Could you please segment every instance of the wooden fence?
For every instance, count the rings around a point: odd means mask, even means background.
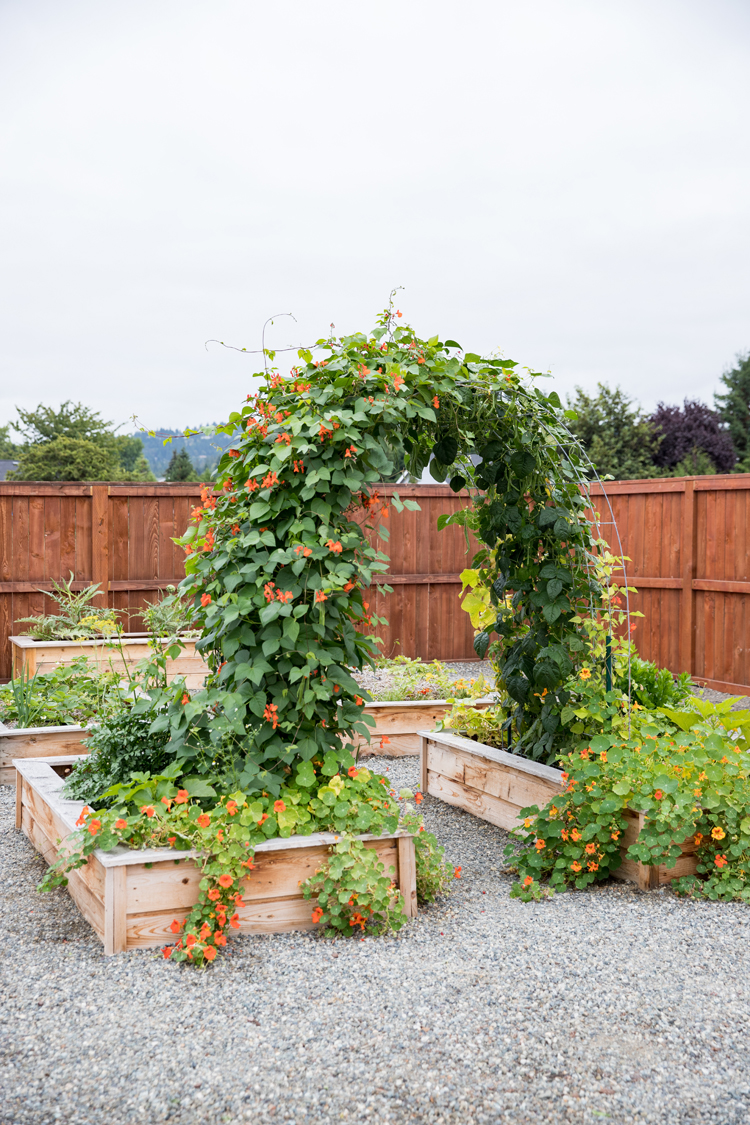
[[[629,585],[635,586],[639,593],[631,598],[631,609],[639,609],[646,617],[636,620],[635,642],[640,654],[675,672],[688,671],[698,681],[721,691],[750,694],[750,475],[739,474],[606,483],[605,487],[625,554]],[[604,496],[596,506],[602,521],[602,532],[616,554],[620,552]],[[602,489],[594,486],[591,493],[601,495]]]
[[[93,582],[102,584],[98,602],[122,610],[125,629],[138,632],[143,626],[138,612],[160,589],[183,578],[183,552],[172,541],[186,529],[191,508],[201,500],[199,484],[64,483],[0,482],[0,681],[10,677],[10,635],[25,629],[16,625],[20,618],[54,610],[54,603],[38,591],[73,573],[77,589]],[[397,513],[390,507],[390,541],[377,544],[392,560],[389,582],[395,591],[390,596],[375,591],[371,607],[389,619],[390,626],[379,630],[385,653],[458,660],[474,658],[470,620],[458,607],[459,573],[468,564],[463,533],[456,527],[437,532],[437,515],[457,510],[464,502],[447,487],[437,486],[401,486],[399,495],[418,499],[422,511]],[[381,495],[390,495],[393,488],[381,488]]]
[[[645,613],[633,634],[640,654],[676,672],[687,670],[698,680],[720,690],[750,694],[750,474],[607,483],[606,488],[626,557],[629,583],[639,589],[630,606]],[[143,625],[137,611],[161,588],[183,576],[183,552],[171,541],[186,528],[191,507],[200,499],[196,484],[74,484],[2,482],[0,486],[0,680],[10,676],[9,638],[19,618],[53,609],[53,603],[37,590],[73,572],[79,588],[91,582],[102,583],[101,601],[131,614],[125,627],[137,632]],[[389,627],[379,630],[384,653],[454,660],[473,660],[473,632],[467,615],[459,609],[460,571],[469,564],[463,533],[456,527],[437,532],[437,515],[457,510],[467,500],[438,485],[400,486],[399,495],[419,500],[420,512],[389,510],[390,540],[377,544],[392,559],[387,581],[394,589],[390,596],[375,590],[371,607],[389,619]],[[604,496],[598,504],[604,534],[617,554],[618,545]]]

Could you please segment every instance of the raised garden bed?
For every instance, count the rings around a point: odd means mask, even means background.
[[[520,809],[532,805],[541,807],[563,791],[562,771],[450,733],[420,731],[421,781],[422,791],[509,831],[518,827]],[[636,882],[642,890],[655,888],[680,877],[696,873],[695,844],[692,836],[682,846],[682,855],[673,867],[647,865],[624,858],[628,847],[635,842],[643,824],[643,814],[628,811],[629,823],[620,841],[623,863],[613,874],[619,879]]]
[[[31,677],[38,671],[42,673],[48,672],[61,665],[67,665],[83,655],[94,662],[100,670],[125,671],[125,662],[131,667],[148,656],[150,635],[146,633],[124,634],[116,643],[102,639],[61,641],[39,641],[27,636],[10,637],[12,649],[12,670],[14,678],[24,674]],[[203,656],[195,650],[195,640],[186,640],[182,651],[176,659],[167,658],[167,674],[169,682],[178,676],[184,676],[187,688],[194,689],[202,687],[208,668]],[[163,638],[160,642],[165,646],[169,644],[170,638]],[[120,647],[125,658],[123,662]]]
[[[80,725],[70,725],[46,727],[9,728],[0,722],[0,784],[16,784],[16,771],[13,765],[14,759],[57,757],[67,755],[74,761],[76,756],[87,753],[87,748],[83,741],[90,731]]]
[[[358,747],[360,757],[374,755],[390,757],[417,756],[420,752],[420,739],[419,732],[443,719],[451,709],[452,704],[445,700],[428,700],[371,702],[365,704],[364,713],[376,717],[376,726],[372,732],[370,742],[362,738],[353,744]],[[461,700],[462,704],[484,709],[493,705],[493,699],[484,697],[476,700],[467,699]],[[379,740],[386,735],[391,741],[381,749]]]
[[[173,943],[172,921],[185,919],[198,898],[201,873],[194,860],[197,853],[166,848],[132,850],[120,847],[108,852],[95,851],[86,866],[69,873],[68,891],[103,943],[107,955],[133,948],[158,946]],[[329,848],[339,838],[330,832],[270,840],[255,847],[255,869],[244,879],[241,890],[246,905],[239,909],[240,933],[272,933],[313,929],[311,902],[303,898],[298,884],[313,874],[329,854]],[[49,864],[59,854],[60,844],[73,831],[84,802],[62,799],[63,773],[76,759],[65,755],[54,759],[27,759],[16,762],[16,828],[21,829]],[[375,849],[387,868],[394,868],[394,879],[404,896],[406,913],[414,917],[417,911],[414,839],[407,833],[378,837],[363,835],[359,838]]]

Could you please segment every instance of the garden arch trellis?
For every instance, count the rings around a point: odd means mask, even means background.
[[[396,431],[401,435],[410,471],[418,476],[427,464],[436,480],[449,479],[452,489],[476,488],[472,506],[464,512],[483,544],[482,570],[495,616],[499,683],[514,702],[514,731],[525,752],[537,757],[551,753],[560,734],[559,712],[568,697],[564,685],[579,665],[592,662],[592,641],[576,622],[580,613],[595,618],[605,593],[592,566],[598,538],[584,486],[592,466],[568,428],[557,393],[543,394],[531,376],[524,381],[513,361],[463,353],[456,341],[420,340],[390,306],[371,334],[317,341],[318,360],[310,349],[299,349],[300,364],[285,378],[267,367],[262,392],[249,398],[223,429],[234,440],[219,464],[220,498],[207,492],[182,543],[188,553],[184,589],[191,594],[205,626],[201,643],[214,670],[204,693],[186,702],[177,698],[160,722],[170,723],[174,752],[188,757],[209,751],[233,769],[243,787],[276,785],[294,760],[327,760],[332,770],[346,752],[341,743],[353,733],[366,734],[360,690],[348,669],[360,667],[375,655],[374,641],[361,630],[379,621],[369,612],[367,589],[376,573],[387,571],[387,557],[368,542],[352,513],[364,509],[367,524],[386,536],[387,503],[377,498],[377,483],[390,469],[386,439]],[[492,638],[484,632],[476,640],[478,654],[486,654]]]

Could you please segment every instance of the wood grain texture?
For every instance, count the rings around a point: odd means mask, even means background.
[[[14,759],[46,757],[56,757],[62,755],[78,755],[87,753],[87,748],[83,741],[89,733],[82,727],[58,727],[56,728],[33,728],[0,732],[0,784],[15,784],[16,770],[12,764]]]
[[[471,750],[444,743],[439,735],[424,736],[422,743],[422,755],[423,791],[506,830],[518,829],[520,809],[533,804],[542,807],[562,791],[561,771],[546,767],[550,775],[541,778],[534,769],[537,764],[517,758],[515,764],[506,760],[512,756],[504,754],[504,760],[497,760],[497,751],[477,743]],[[643,815],[627,810],[628,823],[620,842],[622,865],[612,873],[615,877],[637,883],[642,890],[654,889],[675,879],[696,872],[695,842],[692,836],[681,844],[682,855],[678,858],[674,867],[647,865],[625,858],[626,851],[637,839],[644,822]]]
[[[70,893],[103,942],[107,955],[129,948],[157,946],[175,940],[171,927],[174,920],[183,921],[198,898],[201,873],[195,853],[175,852],[167,848],[132,851],[120,846],[112,852],[95,851],[85,867],[69,875]],[[304,899],[299,885],[323,865],[339,836],[332,833],[318,833],[311,836],[269,840],[255,848],[255,868],[247,874],[241,885],[245,906],[239,910],[240,933],[271,933],[313,928],[311,901]],[[52,770],[73,759],[64,755],[52,760],[32,759],[19,763],[17,786],[18,824],[49,864],[57,857],[59,844],[72,830],[83,802],[67,801],[59,796],[63,782]],[[413,837],[401,832],[395,836],[360,836],[367,847],[373,849],[404,895],[407,911],[412,916],[417,912]]]

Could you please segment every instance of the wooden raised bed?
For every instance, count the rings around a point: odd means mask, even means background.
[[[88,736],[89,732],[85,727],[75,725],[10,729],[0,722],[0,784],[16,784],[16,771],[13,765],[14,759],[54,757],[63,755],[77,756],[88,752],[83,740]]]
[[[107,955],[135,948],[173,944],[172,921],[185,919],[198,898],[201,873],[194,860],[197,853],[166,848],[135,850],[119,847],[109,852],[95,851],[86,866],[69,873],[68,891],[103,943]],[[238,910],[242,933],[274,933],[315,928],[311,916],[315,903],[302,897],[299,884],[318,869],[339,837],[329,832],[270,840],[255,847],[255,869],[242,881],[241,890],[246,905]],[[84,802],[62,799],[62,773],[75,759],[65,756],[54,759],[28,759],[16,762],[16,823],[49,864],[57,857],[60,843],[73,831]],[[394,868],[394,879],[404,896],[407,915],[417,915],[415,851],[413,836],[403,832],[391,836],[360,836],[376,851],[387,869]]]
[[[369,741],[361,736],[352,743],[361,757],[373,755],[389,757],[416,756],[420,753],[420,731],[444,719],[453,705],[445,700],[403,701],[369,702],[365,704],[364,713],[376,717],[376,727],[372,730]],[[486,709],[494,704],[491,698],[484,697],[474,700],[466,699],[459,702],[481,709]],[[390,739],[390,743],[380,749],[379,739],[385,735]]]
[[[450,733],[420,731],[421,785],[422,791],[507,830],[518,828],[520,809],[535,804],[541,808],[563,791],[562,771]],[[682,855],[673,867],[648,865],[625,858],[628,847],[636,841],[644,820],[643,814],[627,810],[628,825],[620,840],[623,863],[613,874],[616,878],[636,882],[642,890],[652,889],[680,877],[696,873],[695,843],[692,835],[682,846]]]
[[[41,673],[49,672],[61,665],[67,665],[80,656],[87,656],[101,670],[111,669],[116,672],[124,672],[126,663],[131,667],[149,655],[149,634],[144,633],[122,634],[121,641],[124,662],[120,652],[120,639],[115,643],[101,639],[62,641],[38,641],[28,636],[10,637],[12,649],[12,673],[14,678],[24,673],[31,678],[37,670]],[[208,668],[203,656],[195,650],[195,640],[184,641],[184,647],[178,658],[167,660],[167,676],[170,683],[176,676],[184,676],[187,688],[194,689],[202,687]],[[161,642],[165,647],[169,642],[169,638],[163,638]]]

